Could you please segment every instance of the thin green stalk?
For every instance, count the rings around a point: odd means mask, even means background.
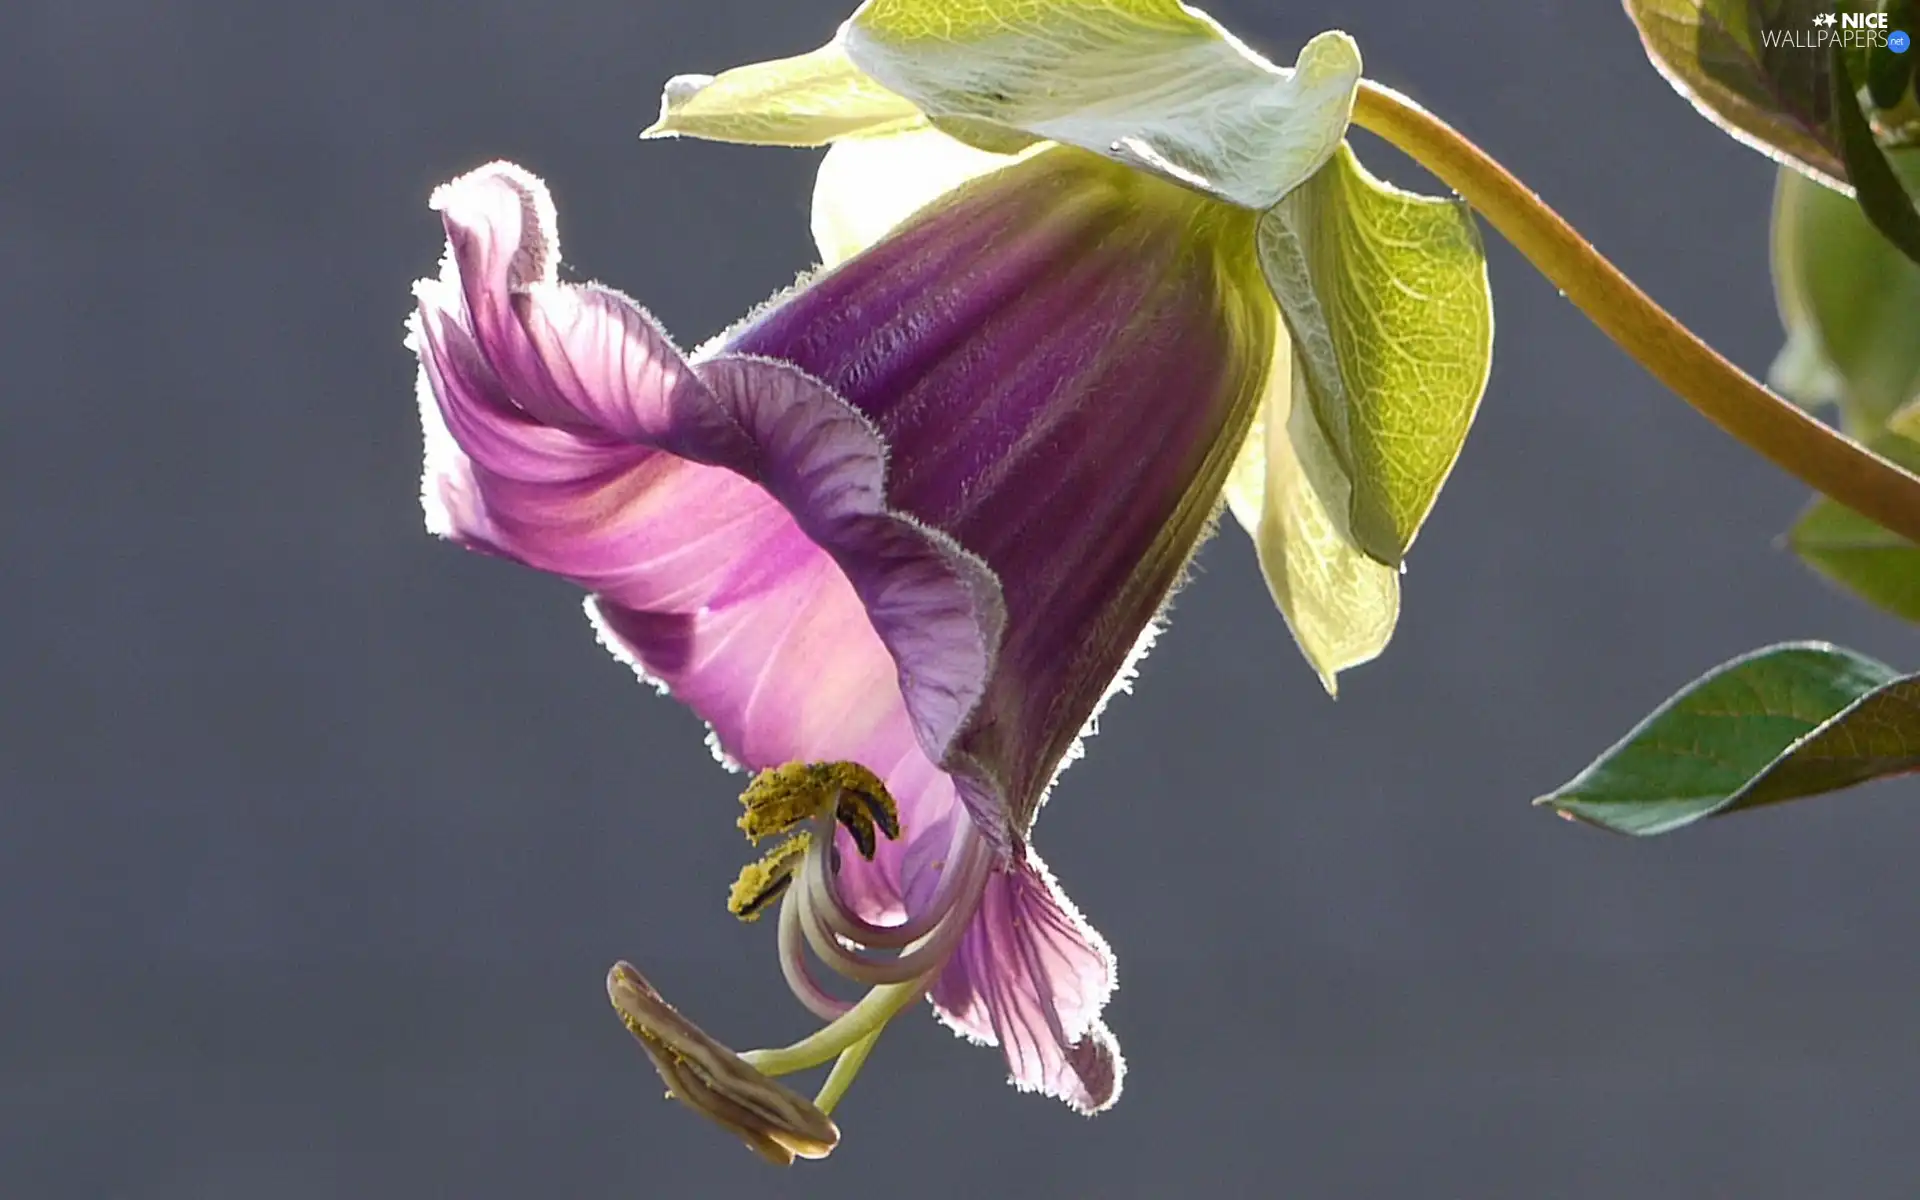
[[[882,1030],[875,1030],[843,1051],[836,1060],[833,1068],[814,1101],[815,1107],[822,1112],[830,1115],[844,1096],[876,1043]]]
[[[1516,177],[1459,132],[1400,93],[1368,81],[1360,85],[1353,122],[1397,146],[1457,192],[1609,336],[1670,389],[1742,443],[1814,489],[1916,543],[1920,543],[1920,479],[1800,410],[1733,365],[1657,304]]]
[[[876,1034],[901,1010],[925,994],[932,981],[931,975],[901,983],[874,987],[843,1016],[788,1047],[745,1051],[739,1057],[756,1070],[770,1077],[788,1074],[818,1066],[838,1056],[863,1039]]]

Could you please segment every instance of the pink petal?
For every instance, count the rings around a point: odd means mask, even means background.
[[[949,539],[888,508],[884,496],[885,449],[868,421],[820,384],[785,364],[728,355],[691,367],[647,314],[610,289],[552,283],[556,254],[544,189],[522,171],[495,165],[437,191],[452,253],[443,279],[422,283],[413,339],[422,361],[430,458],[424,491],[437,532],[572,580],[593,591],[592,612],[609,643],[708,721],[724,754],[749,767],[840,759],[863,762],[895,787],[910,834],[944,827],[953,784],[936,766],[983,691],[1000,631],[999,587],[988,570]],[[873,904],[898,902],[899,847],[891,848],[893,877],[866,867]]]
[[[1081,917],[1058,888],[1042,862],[1029,849],[1019,867],[993,872],[973,923],[930,995],[943,1019],[965,1037],[1002,1047],[1014,1086],[1061,1098],[1083,1113],[1099,1112],[1118,1098],[1125,1067],[1112,1036],[1097,1018],[1115,986],[1114,960],[1104,941]]]

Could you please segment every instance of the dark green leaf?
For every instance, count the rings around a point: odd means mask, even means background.
[[[1874,226],[1908,256],[1920,262],[1920,215],[1887,161],[1857,97],[1877,61],[1868,47],[1832,40],[1832,32],[1813,24],[1816,15],[1831,21],[1833,12],[1860,13],[1876,6],[1857,0],[1834,4],[1818,0],[1624,0],[1648,54],[1667,80],[1705,115],[1736,138],[1840,191],[1855,195]]]
[[[1861,6],[1808,0],[1626,0],[1626,9],[1637,26],[1650,59],[1672,85],[1703,114],[1739,140],[1840,188],[1847,179],[1839,136],[1833,120],[1833,88],[1830,60],[1804,40],[1769,46],[1763,31],[1804,39],[1813,34],[1815,15]]]
[[[1877,142],[1869,122],[1854,98],[1856,90],[1844,55],[1836,43],[1829,56],[1834,92],[1834,107],[1847,179],[1852,183],[1859,206],[1875,227],[1910,259],[1920,263],[1920,212]]]
[[[1874,48],[1866,67],[1870,99],[1874,107],[1875,128],[1883,146],[1891,147],[1920,145],[1920,55],[1910,46],[1897,54],[1889,43],[1884,42]],[[1888,31],[1907,32],[1910,40],[1920,33],[1920,0],[1880,0],[1881,7],[1888,13]]]
[[[1899,677],[1892,668],[1847,650],[1818,642],[1767,647],[1714,669],[1675,695],[1570,782],[1536,802],[1572,818],[1635,837],[1666,833],[1711,816],[1821,794],[1875,779],[1920,770],[1920,675]]]
[[[1878,109],[1893,109],[1903,101],[1908,93],[1915,74],[1915,65],[1920,57],[1909,53],[1898,53],[1884,43],[1870,50],[1867,55],[1865,76],[1868,95],[1873,106]]]

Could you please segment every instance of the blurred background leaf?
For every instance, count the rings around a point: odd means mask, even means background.
[[[1807,405],[1836,404],[1846,431],[1911,471],[1920,466],[1920,328],[1920,265],[1908,260],[1874,230],[1855,203],[1785,167],[1778,177],[1773,220],[1772,265],[1778,303],[1787,338],[1768,375],[1771,385]],[[1814,570],[1885,611],[1920,623],[1920,547],[1825,497],[1817,497],[1788,533],[1788,544]],[[1906,149],[1889,156],[1907,187],[1920,189],[1920,149]]]
[[[1811,568],[1879,608],[1912,622],[1920,622],[1920,547],[1826,497],[1818,497],[1788,532],[1788,544]],[[1871,443],[1874,449],[1911,470],[1920,471],[1920,445],[1890,428]]]
[[[1777,300],[1788,341],[1768,373],[1771,386],[1805,404],[1838,403],[1847,431],[1866,440],[1876,436],[1892,413],[1920,393],[1920,265],[1907,260],[1874,230],[1855,203],[1786,167],[1777,180],[1772,232],[1772,264]],[[1891,161],[1908,187],[1920,192],[1920,149],[1895,151]]]

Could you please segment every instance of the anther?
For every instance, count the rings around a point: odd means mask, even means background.
[[[773,901],[781,897],[792,883],[796,869],[800,866],[811,843],[810,834],[803,832],[776,846],[759,860],[743,867],[731,889],[727,905],[730,912],[742,921],[751,922],[757,919]]]
[[[831,812],[852,832],[864,856],[871,858],[875,830],[892,840],[901,836],[897,806],[881,779],[870,770],[853,762],[791,763],[759,772],[740,797],[745,810],[737,824],[752,841],[790,831],[809,819]]]
[[[833,808],[835,819],[849,832],[861,857],[871,861],[876,851],[877,834],[897,841],[901,832],[896,804],[882,781],[870,771],[853,763],[838,763],[827,766],[826,772],[835,789]]]
[[[878,827],[879,831],[890,840],[897,840],[901,833],[895,801],[879,780],[873,779],[870,786],[843,785],[837,811],[838,818],[844,822],[850,819],[850,813],[858,812],[863,820]]]
[[[857,851],[864,860],[872,861],[877,848],[876,825],[863,806],[844,795],[836,806],[835,818],[849,833]]]
[[[853,762],[791,763],[759,772],[740,796],[744,811],[737,824],[752,842],[792,832],[807,821],[836,821],[846,829],[862,858],[873,860],[880,835],[896,841],[901,835],[898,807],[881,779],[872,771]],[[731,892],[728,909],[744,920],[751,920],[788,889],[799,857],[810,843],[803,833],[743,869]],[[817,827],[826,842],[832,874],[839,874],[839,851],[829,823]]]
[[[826,797],[833,793],[824,790],[818,777],[821,767],[811,764],[790,763],[758,773],[739,797],[745,811],[736,823],[750,841],[757,842],[766,837],[785,833],[817,815],[825,807]]]

